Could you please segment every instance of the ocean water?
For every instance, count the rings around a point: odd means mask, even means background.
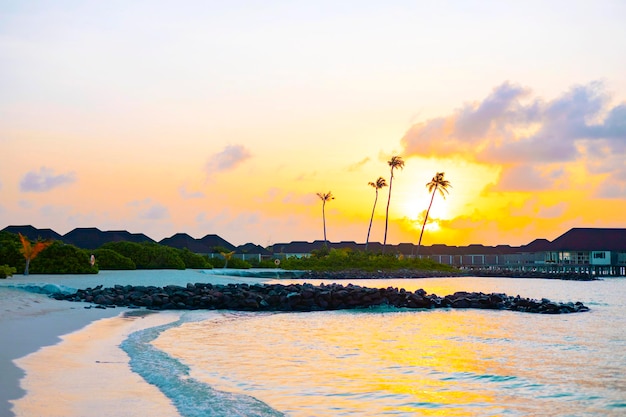
[[[548,298],[554,301],[582,301],[592,311],[566,315],[541,315],[504,311],[460,309],[408,310],[380,307],[362,310],[299,313],[257,313],[221,311],[200,311],[178,312],[173,321],[140,330],[127,335],[120,345],[129,358],[132,371],[167,397],[181,416],[490,416],[626,416],[626,277],[590,282],[525,279],[467,277],[423,279],[342,281],[370,287],[398,287],[413,291],[420,288],[441,296],[462,290],[505,293],[533,298]],[[143,416],[142,409],[137,409],[135,414],[124,414]],[[62,279],[54,285],[65,285]]]

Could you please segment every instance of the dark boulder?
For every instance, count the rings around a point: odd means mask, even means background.
[[[441,298],[434,294],[429,295],[422,288],[414,292],[396,288],[373,288],[351,285],[335,284],[315,286],[311,284],[291,284],[286,286],[278,284],[234,284],[222,285],[190,283],[185,287],[169,285],[162,288],[150,286],[123,286],[117,285],[111,288],[96,287],[78,291],[73,294],[52,294],[53,299],[88,302],[101,306],[143,307],[155,310],[169,310],[224,309],[246,311],[312,311],[365,308],[383,305],[399,308],[418,309],[447,308],[467,308],[507,310],[547,314],[560,314],[589,311],[581,302],[571,303],[556,303],[546,299],[538,301],[518,296],[512,297],[502,293],[458,292]]]

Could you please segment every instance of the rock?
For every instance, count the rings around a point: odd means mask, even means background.
[[[80,290],[73,294],[52,294],[51,297],[60,300],[90,302],[101,308],[109,306],[143,307],[154,310],[172,310],[225,309],[247,311],[311,311],[366,308],[385,304],[391,307],[415,309],[452,308],[498,309],[547,314],[559,314],[590,311],[582,302],[559,304],[544,298],[540,301],[532,300],[518,296],[512,297],[499,293],[488,294],[462,291],[441,298],[434,294],[429,295],[422,289],[412,292],[396,288],[373,288],[333,283],[329,285],[295,284],[286,285],[276,284],[230,284],[226,285],[202,284],[189,284],[185,287],[170,285],[164,287],[124,286],[117,285],[112,288],[97,287]]]
[[[471,302],[469,299],[465,298],[459,298],[452,301],[451,306],[454,308],[468,308],[471,306]]]

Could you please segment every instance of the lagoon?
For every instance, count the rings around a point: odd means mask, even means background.
[[[617,416],[626,412],[626,313],[626,277],[591,282],[478,277],[340,281],[369,287],[402,287],[413,292],[419,288],[442,296],[457,291],[501,292],[533,298],[545,297],[558,302],[580,301],[591,308],[590,312],[552,316],[488,310],[406,310],[381,307],[363,310],[298,313],[249,313],[221,311],[150,312],[124,309],[84,310],[81,303],[55,301],[42,294],[29,293],[8,286],[27,283],[23,276],[0,282],[0,294],[6,313],[0,321],[1,340],[34,331],[43,319],[54,322],[78,320],[73,329],[60,329],[35,349],[10,359],[22,388],[0,411],[0,415],[32,416],[45,403],[47,415],[101,415],[108,405],[117,415],[314,416],[546,415]],[[184,285],[188,282],[304,282],[292,280],[213,275],[194,271],[105,271],[95,276],[28,276],[30,284],[83,288],[98,285]]]

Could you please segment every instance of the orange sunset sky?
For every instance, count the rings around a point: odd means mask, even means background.
[[[423,244],[525,244],[536,238],[554,239],[572,227],[626,227],[626,2],[619,0],[573,1],[307,1],[6,1],[0,2],[0,226],[30,224],[64,234],[79,226],[144,233],[157,241],[180,231],[197,238],[215,233],[236,245],[251,242],[265,246],[280,242],[323,239],[322,205],[315,193],[331,191],[337,198],[326,205],[327,239],[364,242],[375,195],[368,183],[383,175],[389,181],[387,161],[393,154],[403,156],[406,167],[394,175],[387,243],[416,242],[430,197],[424,185],[440,170],[453,185],[446,200],[437,195]],[[380,193],[370,240],[382,242],[387,188]]]

